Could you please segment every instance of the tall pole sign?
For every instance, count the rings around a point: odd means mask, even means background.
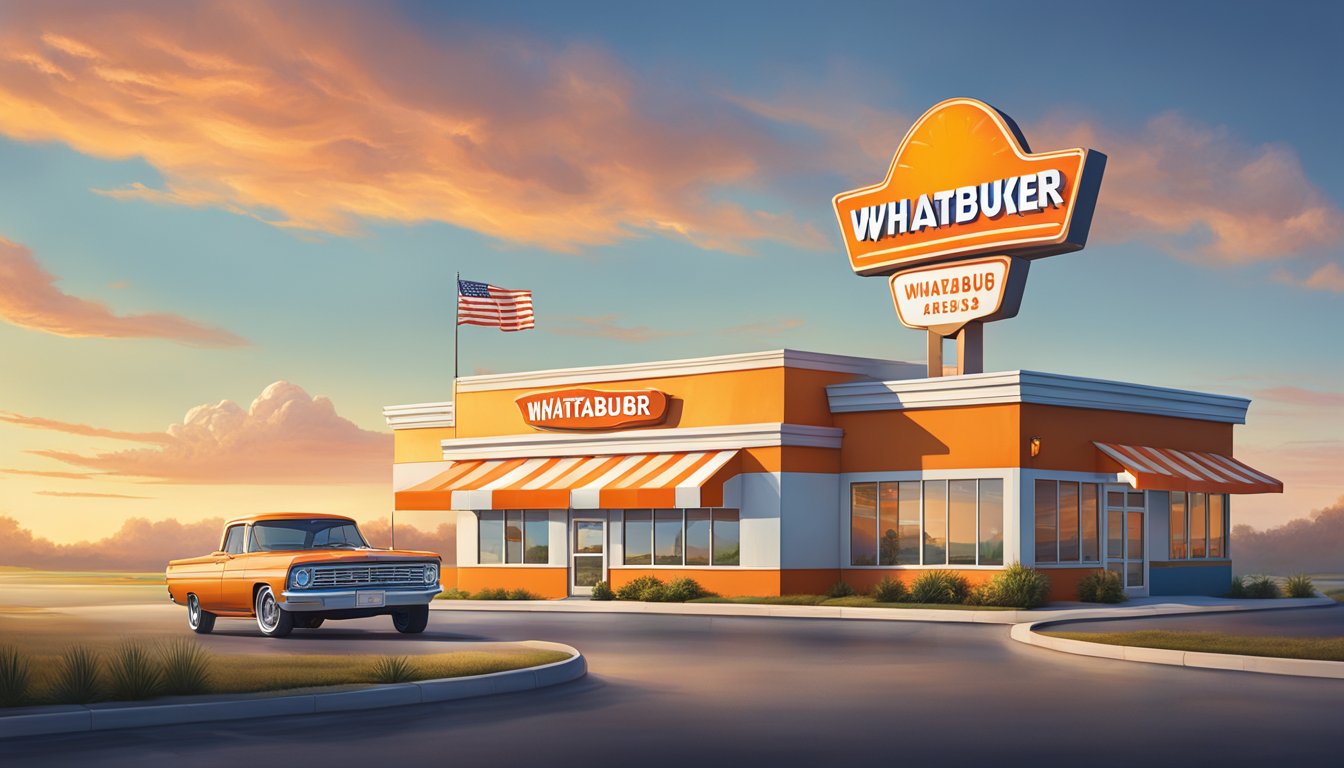
[[[907,327],[929,332],[929,377],[942,376],[942,339],[955,336],[958,344],[958,373],[978,373],[983,367],[983,323],[1017,315],[1031,260],[1081,249],[1086,243],[1106,158],[1092,149],[1070,149],[1034,154],[1010,117],[978,100],[957,97],[935,105],[914,124],[897,149],[884,182],[837,195],[833,203],[853,271],[860,276],[888,276],[898,318]]]

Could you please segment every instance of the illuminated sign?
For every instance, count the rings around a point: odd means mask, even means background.
[[[1088,149],[1067,149],[1033,155],[1012,119],[980,101],[958,97],[935,105],[916,122],[897,149],[884,182],[835,196],[834,207],[853,270],[860,275],[887,274],[913,266],[946,262],[984,254],[1007,254],[1031,259],[1076,250],[1085,245],[1106,156]]]
[[[892,276],[890,283],[893,299],[900,320],[906,327],[932,330],[945,336],[954,333],[968,322],[995,320],[1016,316],[1030,262],[1005,256],[958,261],[953,264],[925,266],[903,271]]]
[[[663,423],[667,415],[668,396],[657,390],[610,391],[578,388],[523,395],[515,400],[526,423],[539,429],[574,430],[607,430]]]

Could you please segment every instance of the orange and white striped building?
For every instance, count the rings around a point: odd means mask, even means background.
[[[1231,578],[1230,495],[1282,491],[1278,480],[1233,458],[1233,426],[1244,422],[1249,401],[1235,397],[1026,371],[925,378],[925,364],[782,350],[707,358],[466,377],[457,381],[456,402],[390,406],[384,413],[395,434],[394,485],[396,510],[454,511],[457,551],[444,553],[444,583],[462,589],[521,588],[552,598],[586,594],[599,579],[618,587],[639,575],[688,576],[723,596],[823,592],[839,580],[864,590],[886,577],[908,581],[929,568],[956,569],[976,584],[1015,560],[1048,571],[1055,599],[1072,599],[1079,577],[1105,567],[1119,572],[1132,594],[1223,594]],[[575,419],[531,422],[523,402],[550,393],[573,401]],[[592,419],[578,418],[583,396],[600,402]],[[658,410],[650,414],[635,393],[651,393]]]

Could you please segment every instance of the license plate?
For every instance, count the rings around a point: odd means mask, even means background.
[[[385,603],[385,595],[384,591],[379,590],[375,591],[356,591],[356,607],[382,607]]]

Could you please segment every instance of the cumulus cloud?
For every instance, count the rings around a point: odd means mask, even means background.
[[[198,484],[340,484],[387,482],[390,476],[392,438],[389,434],[364,430],[337,414],[331,401],[324,396],[313,397],[297,385],[279,380],[264,389],[246,410],[230,400],[197,406],[189,411],[181,422],[169,426],[159,446],[94,454],[35,449],[31,453],[107,474],[171,483]]]
[[[595,49],[458,29],[450,41],[429,41],[381,7],[321,3],[89,4],[50,2],[8,8],[0,39],[0,132],[23,141],[62,141],[83,153],[107,158],[142,157],[162,174],[162,188],[135,184],[106,194],[170,204],[220,207],[286,227],[349,234],[365,219],[403,223],[442,221],[509,241],[569,251],[649,233],[680,235],[706,247],[741,250],[758,240],[826,246],[817,230],[782,214],[726,201],[716,192],[725,186],[758,185],[765,168],[787,154],[760,122],[722,99],[668,88],[644,89],[615,59]]]
[[[1344,293],[1344,268],[1332,261],[1319,267],[1303,278],[1298,277],[1288,270],[1279,270],[1275,275],[1276,279],[1286,283],[1310,290],[1338,293]]]
[[[135,338],[166,339],[199,346],[235,346],[248,344],[245,340],[226,330],[205,326],[177,315],[161,313],[118,315],[104,304],[65,293],[55,286],[56,278],[39,264],[29,249],[0,237],[0,319],[20,327],[66,337]]]

